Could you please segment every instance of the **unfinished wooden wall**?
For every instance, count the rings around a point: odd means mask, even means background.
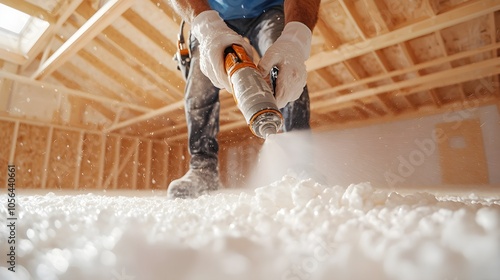
[[[103,134],[98,132],[47,124],[19,119],[0,117],[0,164],[6,168],[9,163],[17,165],[17,188],[53,189],[166,189],[170,181],[181,176],[187,171],[189,157],[186,146],[180,145],[170,145],[162,141],[143,138],[122,136],[115,134]],[[0,180],[5,183],[6,177],[6,172],[0,172]]]
[[[11,119],[0,117],[0,164],[6,168],[10,162],[17,166],[17,187],[29,189],[151,189],[165,189],[171,181],[180,177],[188,170],[190,156],[186,145],[170,145],[163,141],[123,136],[116,134],[104,134],[97,132],[52,125],[30,121]],[[225,187],[241,187],[247,182],[253,166],[258,158],[258,152],[263,142],[252,138],[245,141],[222,141],[219,156],[220,179]],[[7,172],[0,172],[0,181],[5,182]]]

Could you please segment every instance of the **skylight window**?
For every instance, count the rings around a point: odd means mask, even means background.
[[[26,56],[34,45],[50,25],[47,21],[30,15],[16,9],[0,3],[0,48],[10,53]],[[9,60],[11,57],[7,56],[5,59]]]
[[[30,15],[27,14],[3,4],[0,4],[0,28],[9,31],[18,35],[21,33],[30,19]]]

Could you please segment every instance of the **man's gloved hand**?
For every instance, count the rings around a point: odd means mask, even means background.
[[[252,58],[252,49],[251,45],[235,32],[229,28],[216,11],[210,10],[203,12],[196,16],[191,24],[191,32],[196,37],[199,42],[200,60],[200,66],[201,70],[211,81],[217,88],[224,88],[232,93],[232,87],[225,70],[224,51],[227,47],[233,44],[238,44],[244,47],[248,55]]]
[[[278,108],[284,108],[286,104],[299,98],[306,84],[307,74],[305,63],[309,56],[311,46],[312,34],[311,30],[305,25],[299,22],[288,22],[285,26],[284,30],[278,39],[268,49],[261,59],[258,66],[263,76],[267,76],[273,66],[277,66],[279,70],[279,74],[276,84],[276,90],[275,95]]]

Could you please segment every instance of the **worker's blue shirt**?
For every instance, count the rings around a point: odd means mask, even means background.
[[[219,12],[220,16],[225,20],[237,19],[242,18],[253,18],[259,16],[265,10],[274,6],[281,5],[284,3],[284,0],[208,0],[211,8]]]

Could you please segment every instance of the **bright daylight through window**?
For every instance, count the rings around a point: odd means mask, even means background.
[[[30,17],[29,15],[17,10],[3,4],[0,4],[0,14],[2,15],[0,18],[0,26],[3,30],[2,31],[6,30],[19,35],[29,21]]]
[[[33,16],[27,14],[23,12],[0,3],[0,36],[3,40],[0,40],[0,47],[10,52],[11,52],[23,55],[27,55],[32,47],[49,26],[48,22]]]

